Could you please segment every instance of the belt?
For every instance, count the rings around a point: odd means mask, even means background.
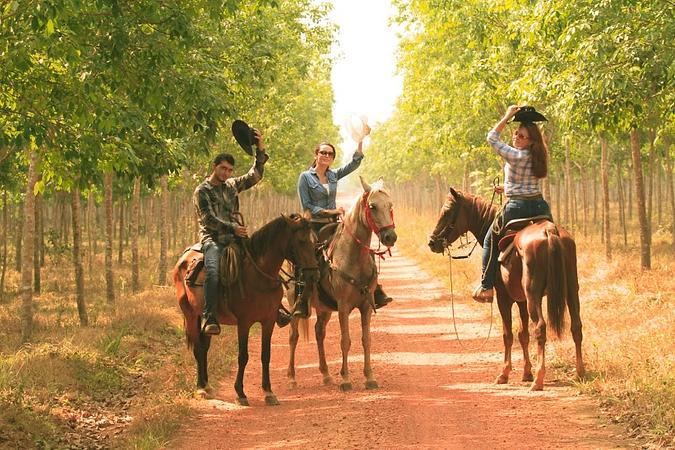
[[[542,194],[540,192],[539,194],[527,195],[513,195],[507,196],[508,201],[509,200],[542,200],[543,198]]]

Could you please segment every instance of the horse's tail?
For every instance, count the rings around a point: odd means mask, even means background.
[[[556,336],[560,337],[563,333],[565,308],[567,296],[567,284],[563,245],[557,227],[553,224],[549,224],[544,231],[547,238],[548,253],[547,264],[547,307],[548,323],[553,330]]]
[[[176,298],[183,314],[184,330],[186,338],[186,344],[188,349],[192,349],[196,342],[195,337],[199,335],[198,325],[196,320],[188,321],[188,318],[193,316],[192,308],[187,295],[183,272],[184,261],[182,257],[173,269],[171,275],[176,291]]]
[[[299,319],[298,320],[298,325],[299,335],[301,339],[306,343],[309,339],[309,320],[306,318],[301,318]]]

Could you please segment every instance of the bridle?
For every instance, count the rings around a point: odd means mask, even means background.
[[[365,191],[361,197],[360,202],[365,214],[366,222],[371,232],[377,235],[384,230],[395,228],[393,210],[390,210],[391,224],[379,227],[375,221],[368,200],[372,191]],[[343,219],[342,226],[359,245],[365,251],[383,260],[385,254],[391,255],[391,251],[390,246],[383,250],[380,250],[381,246],[381,242],[376,250],[360,240],[353,231]],[[328,253],[332,255],[332,248],[335,241],[334,239]]]

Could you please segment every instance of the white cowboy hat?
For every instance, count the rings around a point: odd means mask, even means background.
[[[365,116],[359,116],[352,114],[346,119],[345,124],[345,128],[350,137],[356,142],[360,142],[366,137],[367,117]]]

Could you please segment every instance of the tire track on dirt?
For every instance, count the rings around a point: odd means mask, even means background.
[[[509,385],[493,385],[502,361],[501,326],[496,309],[491,339],[482,347],[490,325],[485,312],[464,297],[454,304],[462,346],[454,337],[451,308],[446,290],[426,274],[411,260],[394,251],[393,257],[382,263],[380,280],[395,301],[374,315],[372,322],[373,366],[380,389],[367,391],[364,383],[359,314],[356,310],[350,317],[351,338],[350,367],[354,390],[343,394],[336,385],[323,387],[313,335],[298,344],[296,362],[298,387],[290,390],[286,385],[286,368],[288,357],[288,329],[276,329],[273,338],[271,373],[273,388],[282,405],[267,408],[261,389],[259,334],[251,337],[249,365],[245,383],[251,407],[241,407],[235,404],[233,385],[236,369],[224,380],[214,400],[194,402],[200,417],[187,425],[170,447],[178,449],[226,448],[259,449],[290,448],[316,449],[407,448],[489,449],[500,448],[539,449],[543,448],[588,449],[628,448],[633,446],[617,426],[603,424],[598,407],[592,399],[576,395],[571,388],[547,375],[544,392],[528,392],[529,383],[519,381],[522,374],[522,359],[519,347],[514,346],[514,368]],[[334,314],[327,328],[326,349],[331,375],[338,381],[341,362],[338,317]],[[313,334],[313,317],[309,324]],[[220,345],[217,337],[212,345]]]

